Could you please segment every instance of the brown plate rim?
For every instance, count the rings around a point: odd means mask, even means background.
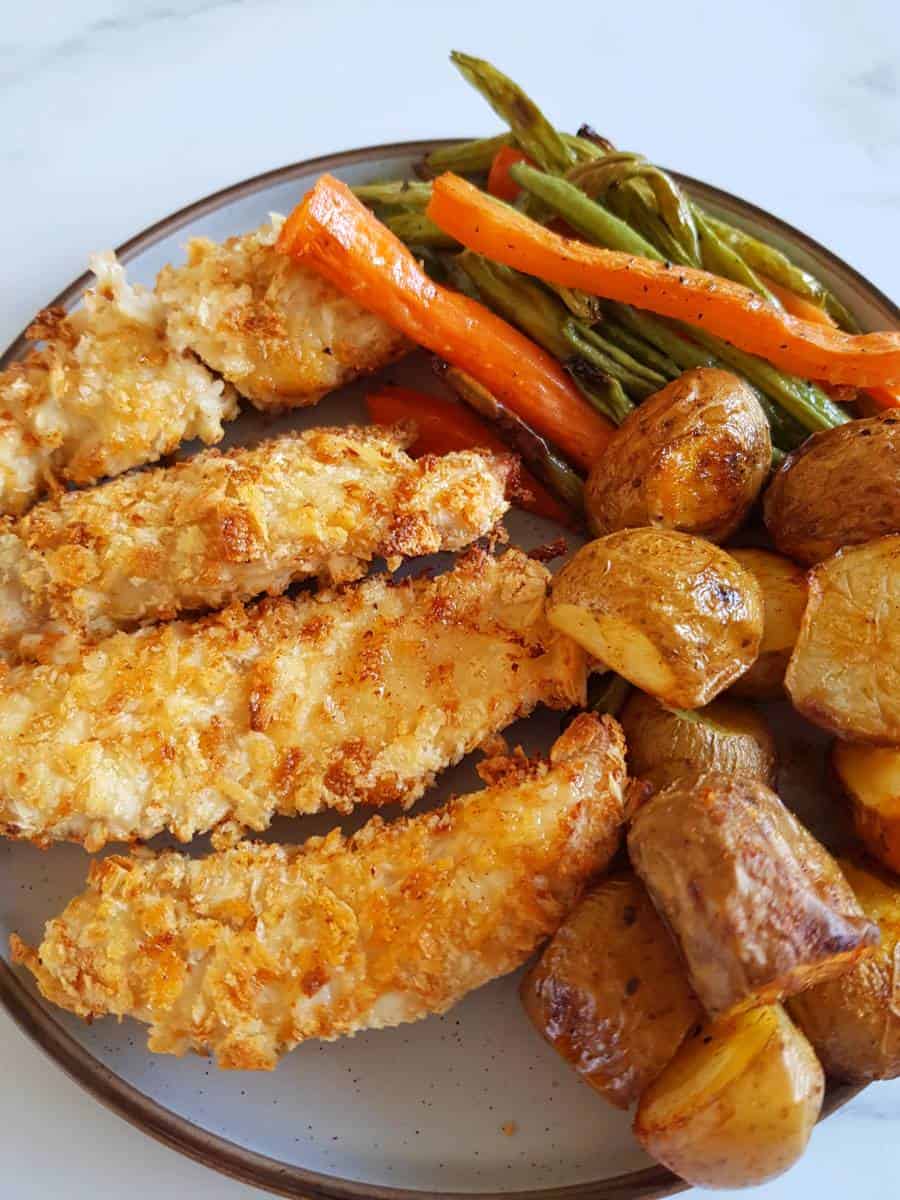
[[[655,1200],[685,1190],[686,1184],[667,1169],[657,1166],[563,1187],[509,1192],[451,1192],[385,1187],[309,1171],[248,1150],[181,1117],[130,1085],[86,1051],[24,985],[4,959],[0,958],[0,1003],[21,1030],[71,1078],[99,1102],[143,1132],[189,1158],[237,1180],[294,1200],[431,1200],[587,1200]],[[419,157],[438,147],[464,140],[447,138],[389,143],[332,153],[270,170],[219,190],[158,221],[120,246],[115,253],[124,262],[196,219],[231,202],[297,176],[344,167],[379,157]],[[707,197],[756,219],[813,255],[821,257],[849,284],[863,290],[900,325],[900,308],[865,277],[817,241],[759,207],[704,182],[672,172],[695,195]],[[831,1115],[864,1089],[859,1085],[832,1083],[828,1089],[821,1118]],[[79,299],[93,276],[87,271],[62,290],[49,304],[67,307]],[[0,357],[0,370],[21,356],[29,343],[24,329]]]

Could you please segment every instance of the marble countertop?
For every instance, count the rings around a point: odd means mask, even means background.
[[[546,4],[457,1],[453,6],[396,0],[391,3],[224,0],[45,0],[39,9],[8,5],[0,32],[0,239],[7,282],[0,320],[0,344],[6,345],[43,303],[83,269],[87,251],[117,244],[171,211],[224,185],[284,163],[336,149],[409,138],[489,131],[492,120],[444,62],[452,45],[490,56],[531,85],[565,127],[588,120],[622,144],[745,197],[808,231],[896,298],[900,296],[900,21],[895,0],[758,1],[752,6],[657,0],[617,6],[568,0],[554,23]],[[226,1200],[262,1195],[177,1157],[88,1100],[0,1014],[0,1151],[7,1166],[0,1177],[0,1197],[147,1198],[169,1195]],[[884,1123],[900,1120],[900,1081],[873,1087],[815,1133],[809,1154],[790,1175],[755,1193],[765,1200],[870,1193],[900,1172],[900,1148]]]

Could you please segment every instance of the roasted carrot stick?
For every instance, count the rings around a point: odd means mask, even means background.
[[[497,152],[492,161],[487,181],[487,188],[490,193],[500,199],[511,202],[517,198],[521,190],[520,186],[513,180],[510,174],[510,167],[517,162],[532,162],[525,153],[512,146],[503,146]]]
[[[836,322],[826,310],[813,302],[799,295],[763,274],[757,273],[764,285],[782,304],[787,313],[802,320],[821,325],[836,327]]]
[[[414,341],[468,372],[562,451],[574,463],[587,471],[603,453],[614,426],[589,406],[558,362],[511,326],[476,301],[433,283],[407,248],[340,181],[324,174],[285,222],[277,249],[303,262],[365,307],[381,316]]]
[[[802,320],[778,310],[745,287],[706,272],[605,249],[561,237],[454,175],[446,173],[434,181],[427,214],[437,225],[467,247],[491,259],[557,285],[568,286],[700,326],[745,351],[759,355],[782,369],[805,377],[861,386],[900,385],[900,331],[855,335]]]
[[[414,422],[418,435],[410,450],[414,457],[430,454],[445,454],[454,450],[481,448],[500,453],[509,453],[509,447],[477,416],[465,407],[451,400],[403,387],[385,386],[368,394],[366,400],[370,421],[380,425],[393,425],[403,422]],[[562,524],[572,524],[572,514],[522,465],[510,497],[517,506]]]

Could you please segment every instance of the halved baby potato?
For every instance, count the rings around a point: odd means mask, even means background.
[[[653,1156],[693,1186],[719,1188],[758,1185],[784,1172],[802,1156],[821,1110],[825,1077],[811,1045],[778,1004],[759,1008],[705,1026],[686,1041],[674,1059],[640,1099],[633,1128],[642,1146]]]
[[[660,789],[687,775],[712,771],[728,774],[746,774],[769,786],[775,784],[775,746],[765,721],[760,713],[748,705],[721,698],[698,710],[674,710],[642,692],[633,692],[623,710],[620,719],[626,737],[629,772]]]
[[[840,865],[866,915],[879,925],[881,936],[880,944],[875,952],[858,963],[839,978],[813,987],[789,1001],[791,1014],[810,1040],[828,1074],[853,1082],[900,1077],[900,1003],[897,998],[900,985],[900,887],[879,872],[848,861],[841,861]]]
[[[731,689],[732,694],[744,698],[762,700],[775,699],[783,695],[785,671],[798,636],[807,600],[806,571],[788,559],[764,549],[742,548],[728,551],[740,564],[756,578],[762,590],[764,614],[763,634],[758,657],[747,672],[738,679]]]
[[[809,573],[809,597],[798,638],[786,673],[785,684],[795,707],[809,720],[847,740],[883,745],[900,745],[900,535],[894,535],[840,551]]]
[[[762,591],[754,578],[727,553],[701,538],[670,531],[645,528],[620,531],[583,546],[553,581],[547,619],[604,664],[636,686],[677,708],[695,708],[706,704],[738,678],[756,659],[763,628]]]
[[[598,537],[625,528],[652,526],[695,534],[713,541],[722,541],[740,525],[759,493],[769,473],[771,458],[770,425],[753,391],[734,374],[714,367],[689,370],[638,406],[619,427],[585,485],[585,505],[591,527]]]
[[[775,1001],[845,971],[879,939],[877,925],[866,917],[833,858],[767,787],[748,777],[711,773],[677,782],[652,796],[635,814],[628,837],[630,860],[679,946],[694,990],[710,1016],[717,1017]]]
[[[524,1007],[540,1033],[589,1084],[615,1106],[628,1108],[668,1063],[690,1030],[703,1019],[702,1008],[691,990],[674,944],[659,918],[641,882],[629,871],[600,882],[578,905],[548,945],[540,959],[524,978],[520,989]]]
[[[832,762],[836,773],[851,802],[855,829],[868,850],[876,859],[900,875],[900,749],[837,741],[832,752]]]
[[[778,549],[796,561],[809,565],[823,561],[842,547],[859,544],[900,531],[900,414],[896,409],[877,416],[855,420],[811,436],[787,458],[771,481],[764,499],[764,520]]]

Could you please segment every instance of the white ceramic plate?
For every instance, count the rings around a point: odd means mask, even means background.
[[[630,1136],[630,1120],[595,1097],[536,1035],[519,1010],[516,977],[500,980],[472,995],[445,1017],[332,1044],[308,1044],[291,1053],[273,1074],[222,1073],[198,1056],[180,1060],[146,1053],[143,1026],[106,1020],[89,1026],[45,1004],[22,973],[12,971],[4,956],[0,961],[0,999],[25,1031],[92,1094],[149,1133],[216,1168],[289,1196],[371,1196],[408,1188],[422,1194],[513,1192],[572,1197],[647,1197],[677,1190],[679,1182],[645,1158]],[[360,150],[295,165],[237,185],[184,210],[137,237],[119,250],[132,279],[150,285],[164,263],[181,260],[184,240],[199,233],[217,239],[254,228],[272,211],[288,212],[323,169],[352,182],[406,174],[432,145],[420,143]],[[39,941],[43,923],[83,887],[88,861],[80,847],[56,846],[44,853],[26,844],[0,843],[0,955],[6,956],[10,932]],[[867,328],[900,326],[900,311],[875,288],[811,240],[733,197],[687,180],[706,206],[789,250],[797,261],[815,271],[854,311]],[[254,441],[279,429],[363,420],[364,383],[330,396],[317,407],[266,424],[252,409],[230,426],[226,443]],[[822,748],[814,734],[798,740],[796,730],[787,734],[783,789],[809,817],[824,789]],[[559,729],[559,714],[540,714],[510,731],[529,748],[545,748]],[[514,513],[508,522],[513,541],[530,548],[559,532],[543,522]],[[302,840],[335,822],[325,817],[276,822],[269,836],[286,841]],[[479,784],[468,761],[446,775],[428,803]],[[437,386],[425,362],[409,360],[384,373],[389,379]],[[75,303],[87,281],[82,277],[54,302]],[[849,1088],[830,1093],[831,1109],[849,1097]],[[21,337],[7,352],[6,362],[24,350]],[[191,852],[209,849],[203,840]]]

